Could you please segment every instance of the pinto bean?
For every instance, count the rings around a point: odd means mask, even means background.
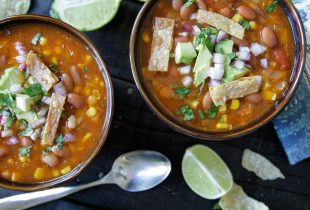
[[[254,10],[247,6],[243,5],[241,7],[240,5],[237,9],[238,13],[242,16],[248,20],[255,20],[257,16],[257,15]]]
[[[59,164],[59,160],[54,154],[51,154],[47,155],[41,155],[41,160],[42,162],[50,167],[54,167],[58,165]]]
[[[186,8],[185,4],[181,7],[180,12],[180,16],[184,19],[189,19],[192,14],[197,10],[196,5],[197,4],[192,4],[191,6],[187,7]]]
[[[275,47],[278,43],[278,39],[276,34],[275,33],[271,28],[266,26],[266,27],[263,28],[261,32],[261,36],[262,40],[267,47],[271,48]]]
[[[22,147],[28,147],[32,145],[33,143],[33,141],[28,137],[21,137],[20,140]]]
[[[253,69],[256,70],[259,68],[259,62],[256,56],[252,53],[251,54],[250,59],[250,63]]]
[[[62,73],[61,80],[67,91],[72,91],[72,90],[74,86],[72,79],[70,75],[66,73],[64,73],[63,75]]]
[[[180,10],[184,3],[184,0],[172,0],[172,6],[174,10],[179,11],[180,11]]]
[[[203,98],[202,103],[202,105],[205,110],[209,110],[210,109],[212,104],[212,100],[210,92],[208,91]]]
[[[75,66],[71,66],[70,71],[71,75],[75,85],[82,85],[82,80],[80,75]]]
[[[220,14],[228,18],[231,18],[233,16],[233,12],[230,8],[226,7],[223,8],[219,10],[219,14]]]
[[[232,42],[233,40],[234,42],[237,46],[245,46],[249,47],[250,45],[246,38],[244,38],[241,40],[237,38],[232,36],[231,38]]]
[[[55,146],[52,147],[52,152],[58,157],[63,157],[67,156],[69,152],[67,148],[63,146],[64,147],[60,148],[59,147],[55,145]]]
[[[68,102],[76,108],[81,108],[83,105],[83,101],[82,97],[75,93],[69,93],[68,96]]]
[[[8,148],[6,147],[0,146],[0,158],[5,157],[8,153]]]
[[[262,100],[262,95],[258,93],[254,93],[256,94],[252,94],[245,97],[245,99],[255,104],[259,104]]]
[[[207,10],[207,6],[205,2],[203,1],[205,0],[196,0],[197,5],[199,9]]]

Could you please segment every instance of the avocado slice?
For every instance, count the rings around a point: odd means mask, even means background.
[[[35,99],[34,101],[33,98],[28,95],[22,94],[17,94],[16,97],[16,108],[20,109],[22,111],[26,112],[30,110],[32,105],[35,103]]]
[[[17,108],[13,108],[15,109],[13,110],[15,114],[17,119],[20,120],[25,120],[29,123],[31,123],[38,119],[37,116],[34,111],[30,111],[24,112],[21,110]]]
[[[176,47],[175,52],[175,60],[176,64],[178,64],[183,63],[188,65],[188,64],[192,63],[192,62],[197,56],[197,54],[194,48],[194,47],[191,42],[185,43],[183,43],[179,42]]]
[[[212,57],[212,55],[208,48],[204,45],[203,45],[199,51],[194,68],[194,70],[193,70],[195,74],[194,77],[194,84],[197,86],[201,85],[205,80],[208,76],[208,68],[210,67],[213,55]]]
[[[233,81],[239,79],[249,73],[250,70],[248,68],[244,68],[241,70],[238,69],[232,66],[227,66],[229,67],[225,68],[225,72],[223,77],[222,82],[225,83]]]
[[[233,52],[233,48],[234,42],[231,40],[224,40],[219,42],[218,42],[215,47],[215,52],[218,53],[222,53],[224,52],[226,54],[231,53]]]
[[[17,68],[13,67],[14,68],[9,68],[5,70],[5,73],[0,80],[0,90],[9,90],[11,85],[22,84],[24,80],[24,76],[22,72],[17,70]]]

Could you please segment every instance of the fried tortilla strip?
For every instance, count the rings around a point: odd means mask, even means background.
[[[171,19],[166,18],[162,18],[156,17],[155,19],[153,36],[151,48],[151,56],[149,62],[148,70],[153,71],[168,71],[169,61],[170,57],[170,53],[172,46],[173,34],[175,21]]]
[[[239,39],[243,39],[245,32],[245,28],[241,26],[241,25],[226,17],[219,14],[200,9],[198,11],[197,18],[197,22],[200,24],[207,24],[222,30],[231,35]]]
[[[55,74],[50,71],[50,70],[44,63],[35,53],[31,51],[30,53],[29,51],[26,62],[30,74],[32,74],[38,81],[46,91],[49,91],[58,81],[59,80]]]
[[[44,145],[53,145],[56,134],[58,127],[59,122],[63,108],[65,103],[66,97],[53,93],[51,97],[51,100],[48,114],[44,131],[42,143]]]
[[[209,87],[210,93],[213,101],[216,106],[220,106],[225,104],[227,100],[239,98],[258,92],[261,85],[262,80],[262,76],[255,76],[251,77],[245,77],[231,82],[225,83],[221,85],[212,87]]]

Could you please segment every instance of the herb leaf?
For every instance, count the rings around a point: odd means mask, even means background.
[[[39,41],[42,36],[42,32],[41,34],[40,32],[36,34],[33,38],[31,42],[33,45],[36,45]]]
[[[189,121],[195,119],[194,113],[192,108],[188,105],[185,105],[181,107],[177,112],[177,114],[182,114],[183,116],[183,120],[185,121]]]
[[[62,148],[64,141],[64,136],[61,134],[59,134],[57,138],[56,138],[54,142],[55,144],[58,148]]]
[[[215,119],[218,111],[218,107],[214,105],[216,104],[212,103],[211,108],[209,110],[205,111],[206,114],[209,118],[214,119]]]
[[[0,92],[0,106],[4,105],[5,103],[8,107],[13,108],[14,104],[13,98],[11,94],[6,92],[2,92],[1,94]]]
[[[39,83],[35,83],[30,86],[25,88],[24,88],[23,92],[28,95],[32,97],[39,95],[44,95],[44,90],[43,92],[42,85]]]
[[[19,133],[18,136],[25,136],[30,137],[33,132],[33,129],[30,127],[27,128],[27,129]]]
[[[198,110],[198,114],[201,120],[205,119],[205,115],[203,111],[200,109]]]
[[[19,155],[23,157],[26,156],[30,157],[30,151],[32,147],[32,144],[31,146],[24,148],[17,149],[19,150]]]
[[[58,74],[59,72],[56,67],[58,65],[54,64],[50,64],[48,68],[55,74]]]
[[[266,12],[269,13],[273,12],[279,4],[278,0],[274,0],[271,4],[266,7]]]
[[[195,0],[187,0],[187,1],[184,5],[186,6],[184,7],[189,7],[195,2],[197,1]]]
[[[240,23],[245,29],[250,29],[250,25],[249,21],[245,20],[246,19],[242,19],[241,18]]]
[[[190,88],[176,88],[176,90],[175,90],[177,94],[178,94],[180,99],[184,99],[186,95],[190,93]]]

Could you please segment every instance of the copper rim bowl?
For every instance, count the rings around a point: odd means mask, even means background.
[[[51,25],[58,27],[63,30],[69,32],[73,36],[77,37],[89,50],[92,54],[96,61],[100,70],[102,73],[105,84],[106,90],[107,102],[106,113],[98,144],[89,157],[84,161],[79,164],[69,173],[54,179],[48,181],[32,183],[21,183],[11,182],[0,178],[0,187],[8,188],[12,190],[31,191],[46,189],[65,182],[74,178],[82,172],[86,167],[94,158],[97,154],[105,142],[110,128],[112,119],[114,103],[113,88],[111,79],[105,63],[101,57],[99,52],[92,42],[83,34],[71,26],[65,23],[55,19],[44,16],[34,15],[19,15],[6,18],[0,20],[0,27],[13,24],[27,22],[39,22]]]
[[[283,0],[279,1],[280,5],[288,17],[293,34],[294,39],[295,51],[294,65],[287,90],[285,90],[280,99],[276,102],[272,108],[256,120],[249,123],[244,126],[231,131],[207,131],[191,126],[185,124],[180,121],[160,105],[158,101],[152,95],[144,83],[140,61],[140,45],[142,25],[147,18],[150,18],[150,14],[156,4],[157,0],[149,0],[142,8],[136,19],[131,35],[130,46],[130,59],[133,76],[136,84],[145,101],[146,101],[148,105],[157,116],[175,130],[193,137],[205,140],[224,140],[239,137],[250,133],[271,121],[276,116],[281,112],[288,103],[294,94],[301,79],[305,63],[306,53],[306,44],[305,33],[301,19],[291,0]]]

